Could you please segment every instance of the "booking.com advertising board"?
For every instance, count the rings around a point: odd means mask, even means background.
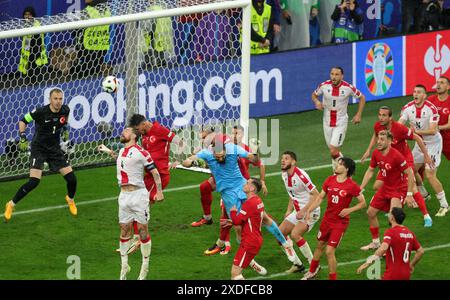
[[[431,91],[437,78],[441,75],[450,76],[450,30],[403,37],[367,41],[349,44],[286,52],[277,54],[252,57],[250,80],[250,117],[265,117],[281,114],[299,112],[314,109],[311,99],[311,94],[318,85],[329,78],[329,71],[332,66],[342,66],[345,71],[345,80],[352,82],[364,93],[369,101],[410,94],[415,84],[422,83]],[[222,119],[239,119],[239,96],[237,92],[240,82],[239,70],[235,61],[197,64],[190,66],[184,66],[185,70],[168,69],[140,74],[138,82],[139,111],[148,117],[155,118],[168,126],[182,126],[193,123],[196,116],[200,115],[204,119],[211,118]],[[112,124],[115,137],[126,122],[126,93],[123,82],[117,94],[113,95],[101,91],[101,78],[66,83],[60,86],[65,91],[65,102],[72,108],[69,123],[71,127],[71,137],[77,143],[97,140],[101,138],[96,129],[97,124],[102,121]],[[9,138],[17,138],[17,123],[22,116],[34,107],[46,103],[50,86],[40,85],[34,87],[20,88],[0,91],[3,107],[12,109],[0,109],[0,140],[4,141]],[[4,143],[0,143],[0,153],[4,152]],[[205,76],[194,76],[201,73]]]

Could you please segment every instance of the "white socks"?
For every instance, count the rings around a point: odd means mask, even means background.
[[[131,239],[120,239],[120,246],[121,264],[122,266],[126,266],[128,263],[128,256],[127,252],[131,244]]]
[[[444,208],[448,208],[449,205],[448,204],[447,199],[446,201],[445,191],[441,191],[440,193],[436,194],[437,199],[439,200],[440,206]]]

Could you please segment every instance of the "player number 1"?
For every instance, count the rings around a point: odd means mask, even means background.
[[[334,98],[333,103],[333,107],[336,107],[336,100]]]
[[[56,128],[56,126],[53,126],[53,134],[55,134]]]

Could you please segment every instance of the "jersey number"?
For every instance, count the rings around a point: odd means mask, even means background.
[[[53,134],[55,134],[56,130],[56,126],[53,126]]]
[[[404,263],[408,263],[409,262],[409,258],[410,254],[409,249],[408,251],[409,245],[411,243],[407,242],[406,245],[405,250],[403,255],[403,259]]]
[[[333,103],[332,106],[335,107],[336,107],[336,100],[334,99],[332,103]]]
[[[385,169],[381,169],[382,176],[385,177],[386,177],[387,173],[386,175],[386,170]]]
[[[339,201],[339,196],[337,195],[332,195],[332,199],[331,202],[337,204]]]

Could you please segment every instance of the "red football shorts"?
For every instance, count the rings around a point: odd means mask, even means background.
[[[348,226],[348,224],[337,223],[332,221],[328,221],[327,219],[323,219],[318,232],[317,239],[320,241],[327,242],[327,245],[332,247],[337,248]]]
[[[442,153],[446,158],[446,159],[450,161],[450,139],[443,139],[443,144]]]
[[[385,212],[389,212],[390,210],[391,204],[391,200],[392,198],[396,198],[400,199],[403,207],[405,201],[407,190],[407,186],[402,188],[398,190],[387,190],[383,188],[383,187],[378,190],[372,198],[370,202],[370,206],[377,209]]]
[[[152,174],[145,173],[144,181],[146,188],[149,192],[149,199],[152,203],[155,201],[153,200],[156,195],[157,191],[156,184],[152,175]],[[166,188],[170,181],[170,174],[160,174],[162,186],[163,191]]]
[[[248,267],[250,263],[258,253],[261,246],[262,245],[255,245],[255,247],[248,247],[244,246],[241,244],[234,258],[233,263],[234,265],[244,269]]]

